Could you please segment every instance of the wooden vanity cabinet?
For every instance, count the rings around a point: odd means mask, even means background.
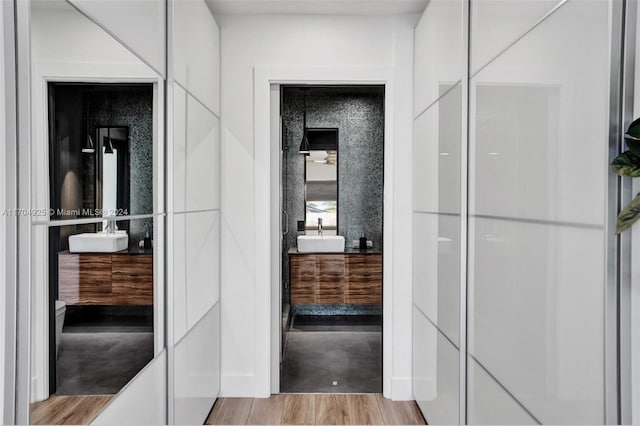
[[[58,257],[58,298],[69,305],[153,305],[153,254],[103,253],[79,253],[61,252]]]
[[[345,296],[345,303],[350,304],[382,304],[382,254],[376,254],[366,255],[354,254],[346,257],[348,274],[347,279],[348,283],[347,292]]]
[[[290,267],[291,301],[292,305],[301,304],[382,304],[382,253],[346,253],[342,254],[328,253],[308,253],[300,254],[293,248],[289,253]]]

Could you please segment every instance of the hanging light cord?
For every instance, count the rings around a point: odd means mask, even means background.
[[[308,88],[303,88],[304,93],[303,103],[304,101],[303,116],[303,135],[299,150],[300,154],[307,156],[310,155],[310,150],[309,143],[307,135],[306,116],[306,101]]]

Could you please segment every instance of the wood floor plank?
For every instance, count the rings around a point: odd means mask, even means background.
[[[424,425],[425,423],[423,418],[417,406],[414,401],[394,401],[384,398],[384,396],[380,394],[376,394],[377,401],[383,418],[386,425]]]
[[[246,424],[249,425],[280,425],[282,421],[285,401],[285,395],[278,394],[273,396],[272,394],[270,398],[255,398],[249,417]]]
[[[377,398],[376,394],[351,394],[347,396],[350,421],[352,425],[383,425],[385,424],[377,402]]]
[[[253,398],[218,398],[210,415],[205,424],[210,425],[245,425],[249,417],[254,400]]]
[[[399,402],[386,399],[380,394],[278,394],[265,399],[241,398],[219,398],[214,406],[210,415],[205,424],[224,424],[235,425],[242,424],[329,425],[353,425],[357,424],[368,425],[425,425],[424,420],[414,401],[403,401]]]
[[[315,413],[316,424],[325,425],[346,425],[350,424],[347,397],[345,394],[317,394],[315,397]]]
[[[285,399],[282,422],[283,425],[315,425],[315,395],[311,394],[286,394]]]
[[[112,395],[94,395],[90,396],[53,396],[44,401],[32,404],[30,408],[30,424],[36,425],[49,424],[54,425],[58,424],[73,425],[89,424],[102,410],[108,403],[112,399]]]

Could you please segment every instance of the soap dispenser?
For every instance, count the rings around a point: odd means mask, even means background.
[[[143,245],[144,249],[150,249],[152,248],[152,244],[151,239],[148,232],[147,232],[145,237],[143,241],[144,241]]]
[[[364,230],[359,240],[359,246],[360,250],[368,249],[367,248],[367,239],[365,236]]]

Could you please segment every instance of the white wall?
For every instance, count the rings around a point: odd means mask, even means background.
[[[215,115],[220,116],[220,30],[213,16],[203,1],[197,0],[179,0],[174,2],[173,54],[174,56],[173,67],[174,80],[191,93],[204,104],[208,106]]]
[[[0,404],[0,421],[7,421],[4,419],[5,369],[5,328],[7,312],[7,301],[6,297],[7,285],[6,248],[7,243],[6,226],[6,217],[1,213],[7,208],[6,191],[6,184],[3,183],[0,187],[0,240],[2,243],[0,245],[0,294],[3,300],[0,304],[0,324],[2,324],[2,328],[0,340],[0,401],[4,401]],[[4,26],[0,31],[0,129],[2,129],[3,135],[6,135],[6,120],[5,103],[7,99],[5,89],[5,56],[7,53],[4,45],[5,39]],[[0,148],[0,166],[3,170],[7,170],[6,145],[11,142],[7,140]],[[5,6],[4,2],[0,2],[0,21],[4,22],[5,14]],[[6,175],[2,180],[6,182]]]
[[[519,37],[526,33],[541,19],[565,0],[523,0],[513,1],[491,0],[472,0],[470,10],[471,19],[473,24],[472,28],[474,45],[470,53],[471,71],[472,75],[498,55]]]
[[[256,354],[257,324],[270,322],[270,317],[263,311],[258,318],[255,313],[265,301],[257,298],[261,288],[269,285],[269,276],[254,276],[256,264],[269,256],[269,245],[255,247],[255,215],[267,215],[269,206],[254,205],[254,176],[261,171],[254,170],[253,75],[255,66],[342,67],[394,67],[394,119],[392,125],[394,130],[393,169],[393,189],[384,196],[393,198],[392,241],[386,241],[385,251],[393,256],[393,276],[385,285],[392,288],[393,322],[393,356],[387,360],[391,379],[385,392],[396,399],[410,399],[411,355],[411,245],[411,167],[412,45],[414,17],[300,16],[263,15],[257,16],[228,16],[218,16],[222,45],[222,224],[222,283],[221,287],[222,311],[222,396],[264,396],[269,394],[268,373],[257,365],[257,360],[269,359],[268,349]]]
[[[170,48],[172,52],[168,83],[170,89],[172,106],[168,112],[168,119],[172,130],[168,136],[169,166],[168,210],[169,224],[168,238],[171,245],[169,253],[169,307],[172,326],[169,341],[171,357],[170,380],[170,422],[177,424],[203,424],[219,392],[220,385],[220,116],[219,76],[220,72],[220,32],[215,19],[203,0],[176,0],[171,3],[173,29]]]
[[[548,424],[604,422],[604,383],[605,267],[608,161],[610,36],[610,1],[569,1],[471,79],[470,94],[469,290],[468,351],[471,355],[468,421],[480,423],[503,421],[495,407],[483,405],[488,379],[481,371],[486,368],[520,406],[520,416],[504,420],[515,423],[526,417]],[[580,126],[585,136],[577,138],[574,131]],[[577,164],[571,160],[578,150],[581,158]],[[471,46],[483,47],[474,41],[472,20]]]
[[[467,142],[463,129],[464,111],[466,105],[462,82],[467,61],[464,40],[466,22],[464,14],[464,1],[431,0],[415,30],[415,95],[414,120],[413,245],[413,393],[428,422],[434,424],[455,424],[464,419],[460,419],[460,357],[464,350],[464,335],[460,334],[462,282],[465,276],[461,270],[464,237],[461,233],[464,212],[461,204],[462,182],[466,181],[462,146]]]
[[[442,49],[426,49],[440,39],[426,23],[452,16],[443,6],[454,8],[454,2],[432,0],[416,32],[416,78],[427,78],[417,86],[416,106],[431,105],[424,111],[416,110],[416,159],[430,167],[416,170],[414,276],[416,320],[414,324],[414,391],[428,422],[455,424],[466,406],[466,420],[472,424],[529,424],[603,423],[605,419],[604,356],[607,178],[611,1],[605,0],[555,2],[509,2],[489,0],[471,0],[468,156],[463,152],[468,138],[455,136],[455,129],[466,127],[446,106],[456,90],[443,94],[439,88],[457,80],[460,71],[447,65],[460,62],[458,57],[441,60],[432,52],[447,52]],[[461,308],[467,311],[467,372],[463,381],[447,357],[457,355],[458,338],[452,313]],[[458,210],[448,194],[461,192],[469,212],[460,211],[469,224],[468,233],[454,221]],[[468,241],[468,260],[456,268],[449,254],[458,241]],[[461,299],[456,307],[453,283],[460,272],[468,287],[467,304]],[[461,180],[466,181],[464,162],[468,161],[468,193],[449,172],[462,163]],[[466,385],[466,404],[456,408],[457,382]],[[450,140],[458,140],[462,147],[451,146]],[[570,161],[579,150],[580,162]],[[576,137],[575,128],[581,128],[581,137]],[[455,165],[446,163],[455,157]]]
[[[113,37],[160,75],[165,77],[165,1],[131,0],[68,0],[96,23],[106,30]]]

